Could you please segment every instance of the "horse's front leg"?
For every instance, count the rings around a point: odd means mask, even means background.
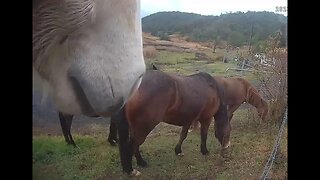
[[[186,126],[184,126],[183,125],[182,130],[180,134],[180,138],[178,143],[175,148],[175,154],[181,156],[185,155],[182,153],[181,147],[183,142],[187,136],[189,127],[191,126],[189,125]]]
[[[59,118],[62,130],[65,140],[68,143],[66,144],[70,144],[74,146],[75,147],[77,147],[72,137],[71,132],[71,127],[72,123],[73,115],[65,114],[61,112],[57,113],[59,114]]]
[[[204,156],[205,155],[209,154],[209,152],[206,145],[207,136],[208,130],[210,123],[211,120],[206,120],[204,121],[200,121],[201,125],[201,152]]]
[[[112,146],[115,146],[117,143],[118,142],[117,133],[118,129],[117,131],[117,126],[115,122],[114,121],[114,117],[111,117],[110,124],[109,132],[108,141]]]

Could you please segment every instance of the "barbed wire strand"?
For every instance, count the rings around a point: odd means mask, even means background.
[[[285,113],[285,114],[283,118],[283,119],[279,132],[277,139],[271,154],[268,160],[268,161],[265,166],[264,170],[260,179],[263,180],[265,180],[267,177],[270,171],[274,161],[275,157],[277,153],[278,148],[280,144],[281,137],[285,124],[287,120],[287,107]]]

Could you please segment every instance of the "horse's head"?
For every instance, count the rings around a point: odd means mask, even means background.
[[[145,70],[142,47],[142,36],[140,12],[140,0],[61,0],[33,0],[33,66],[35,70],[50,86],[53,99],[58,110],[69,114],[104,115],[109,115],[121,107],[138,87]]]
[[[265,119],[268,113],[268,103],[264,100],[261,98],[260,101],[260,103],[258,107],[257,108],[258,114],[260,118],[264,121],[265,121]]]
[[[250,87],[248,91],[248,103],[249,103],[257,108],[258,114],[260,118],[264,121],[267,115],[268,111],[268,105],[266,101],[260,96],[257,90],[252,87]]]
[[[221,105],[217,113],[214,118],[215,118],[215,122],[214,126],[215,130],[215,137],[217,138],[221,145],[223,149],[228,148],[230,145],[230,141],[231,125],[227,115],[227,108],[225,105]]]

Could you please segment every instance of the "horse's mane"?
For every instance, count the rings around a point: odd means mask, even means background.
[[[246,101],[251,104],[255,106],[256,106],[261,103],[258,101],[264,101],[264,100],[260,95],[258,92],[258,90],[250,84],[249,85],[247,88],[247,96]]]

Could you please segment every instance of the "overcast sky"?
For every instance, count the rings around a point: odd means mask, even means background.
[[[288,14],[285,12],[276,12],[276,7],[278,6],[287,7],[287,0],[141,0],[141,16],[143,17],[157,12],[164,11],[173,11],[190,12],[205,15],[220,15],[221,13],[241,11],[241,12],[254,11],[267,11],[279,13],[286,15]]]

